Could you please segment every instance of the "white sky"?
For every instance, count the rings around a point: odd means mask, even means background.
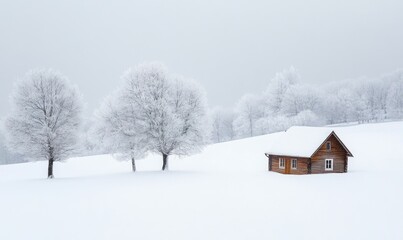
[[[80,0],[61,1],[49,0],[22,1],[17,0],[0,0],[0,118],[9,112],[8,97],[14,82],[32,68],[51,67],[63,73],[79,86],[90,111],[97,107],[102,99],[116,88],[122,74],[127,68],[144,61],[162,61],[174,72],[196,79],[205,87],[211,105],[232,106],[245,92],[258,93],[266,87],[268,81],[276,72],[293,65],[300,71],[304,82],[318,83],[362,76],[377,76],[403,67],[403,1],[399,0],[352,0],[348,1],[334,0],[327,1],[321,0],[238,1],[226,0],[219,1],[151,0],[122,1]]]

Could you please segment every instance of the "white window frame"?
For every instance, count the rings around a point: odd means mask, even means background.
[[[333,159],[325,159],[325,171],[333,171],[333,167],[334,165],[333,166],[333,162],[334,164]],[[331,168],[327,168],[327,163],[329,160],[331,164]]]
[[[291,159],[291,169],[295,169],[293,170],[297,169],[298,163],[297,164],[297,159]],[[295,168],[293,167],[293,163],[295,160]]]
[[[285,169],[285,159],[283,158],[279,158],[279,168],[281,169]]]

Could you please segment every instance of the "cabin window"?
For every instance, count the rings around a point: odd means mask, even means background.
[[[293,169],[297,169],[297,159],[292,159],[291,164],[291,168]]]
[[[326,149],[327,151],[331,151],[331,143],[332,142],[328,141],[326,143]]]
[[[285,162],[284,158],[280,158],[279,161],[279,168],[280,168],[284,169],[285,167]]]
[[[334,170],[333,169],[333,159],[325,159],[325,170],[328,171]]]

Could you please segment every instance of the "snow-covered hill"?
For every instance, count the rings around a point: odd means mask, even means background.
[[[28,163],[0,166],[0,239],[176,239],[362,239],[403,239],[403,122],[336,127],[335,131],[356,157],[350,160],[348,174],[334,174],[298,176],[284,175],[267,171],[267,160],[264,154],[270,144],[275,142],[279,133],[208,146],[201,154],[184,158],[171,158],[169,172],[160,172],[161,156],[151,156],[138,162],[138,173],[132,173],[130,163],[117,161],[109,156],[96,156],[72,159],[64,163],[56,163],[54,180],[46,179],[46,162]]]

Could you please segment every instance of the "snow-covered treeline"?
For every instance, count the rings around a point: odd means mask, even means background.
[[[246,94],[239,100],[234,109],[217,108],[211,111],[212,133],[212,142],[218,142],[270,133],[285,130],[293,125],[314,126],[351,122],[359,123],[381,121],[389,119],[403,119],[403,70],[399,70],[375,79],[360,78],[319,85],[304,84],[295,68],[291,67],[276,74],[269,82],[266,90],[259,94]]]
[[[1,120],[0,122],[0,165],[5,164],[19,163],[26,162],[26,160],[21,156],[17,154],[13,153],[8,149],[6,145],[6,141],[3,126],[2,127],[3,124]]]

